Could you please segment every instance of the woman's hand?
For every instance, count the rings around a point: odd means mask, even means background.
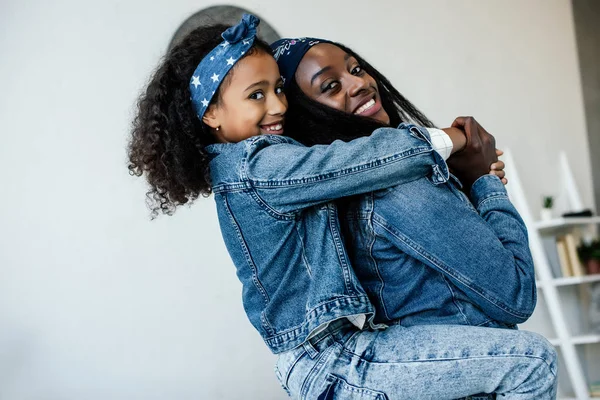
[[[472,117],[457,117],[452,125],[452,128],[458,128],[464,132],[466,137],[466,145],[463,150],[457,152],[448,159],[448,165],[462,182],[466,193],[469,193],[472,185],[479,177],[490,173],[491,169],[491,165],[498,162],[498,157],[496,153],[495,138],[490,134]]]
[[[497,161],[490,166],[490,170],[489,174],[498,176],[501,180],[505,186],[508,182],[507,178],[504,176],[506,175],[504,170],[505,166],[504,162],[500,160]],[[504,154],[502,150],[496,149],[496,153],[498,157]]]

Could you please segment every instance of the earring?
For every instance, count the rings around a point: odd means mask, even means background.
[[[217,126],[216,131],[219,131],[220,129],[220,127],[218,127]]]

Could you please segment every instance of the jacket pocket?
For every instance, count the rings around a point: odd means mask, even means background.
[[[343,379],[334,375],[329,374],[326,381],[326,389],[319,395],[318,400],[388,400],[387,396],[382,392],[362,387],[355,386],[348,383]]]

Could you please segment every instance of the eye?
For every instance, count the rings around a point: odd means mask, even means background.
[[[360,75],[364,73],[364,72],[363,68],[359,65],[358,65],[351,69],[351,74],[356,75]]]
[[[339,81],[334,81],[327,82],[322,85],[321,88],[321,92],[323,93],[334,90],[339,87]]]
[[[262,99],[265,97],[263,92],[261,91],[256,91],[249,95],[248,99],[258,100]]]

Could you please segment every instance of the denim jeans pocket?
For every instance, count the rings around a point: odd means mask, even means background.
[[[340,377],[328,373],[325,390],[319,395],[318,400],[388,400],[387,396],[383,393],[375,390],[356,386],[350,384]]]

